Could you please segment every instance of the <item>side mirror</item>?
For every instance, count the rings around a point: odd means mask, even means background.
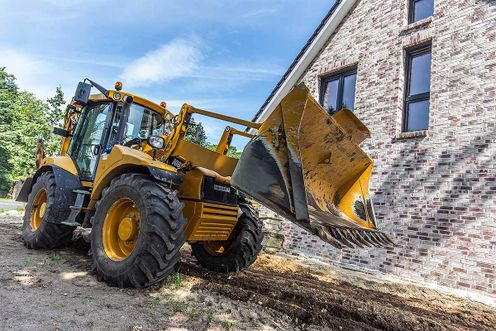
[[[54,127],[52,132],[53,134],[58,135],[64,137],[68,137],[70,136],[70,132],[69,131],[58,127]]]
[[[91,89],[91,85],[83,82],[79,82],[74,97],[74,101],[82,105],[86,105],[88,102]]]

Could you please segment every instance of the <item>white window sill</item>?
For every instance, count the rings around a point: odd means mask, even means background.
[[[433,19],[433,16],[429,16],[431,17],[428,17],[419,21],[414,22],[409,24],[401,29],[401,32],[402,34],[421,27],[424,27],[429,26]]]
[[[422,130],[422,131],[402,132],[398,134],[393,138],[393,142],[396,141],[408,139],[423,138],[428,136],[428,130]]]

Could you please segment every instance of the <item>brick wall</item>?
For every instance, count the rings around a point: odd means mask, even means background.
[[[320,77],[352,65],[358,65],[355,108],[356,115],[371,129],[372,137],[361,145],[376,161],[371,184],[371,192],[377,215],[379,229],[391,236],[398,245],[393,249],[374,249],[338,250],[288,222],[269,222],[273,234],[280,234],[275,243],[281,243],[286,252],[316,256],[323,260],[355,265],[388,273],[419,282],[477,291],[496,296],[496,1],[472,0],[460,1],[436,0],[434,17],[415,25],[407,25],[407,0],[360,0],[301,78],[318,99]],[[404,76],[404,48],[432,39],[431,103],[429,129],[425,137],[406,137],[401,134]]]

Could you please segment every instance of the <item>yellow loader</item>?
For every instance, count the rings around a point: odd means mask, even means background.
[[[147,287],[166,278],[180,258],[180,249],[186,241],[191,245],[193,254],[203,267],[218,272],[235,272],[245,269],[255,261],[263,240],[262,226],[251,200],[270,208],[336,247],[373,246],[380,247],[393,245],[387,236],[376,230],[373,207],[369,198],[368,185],[373,162],[357,145],[370,134],[367,129],[349,110],[344,109],[331,116],[311,97],[306,87],[302,85],[294,88],[264,123],[255,123],[203,110],[184,103],[178,115],[171,114],[165,103],[157,104],[139,96],[122,91],[122,84],[118,82],[113,90],[108,90],[88,78],[77,86],[75,95],[67,108],[63,128],[55,128],[53,133],[63,136],[59,156],[46,156],[40,142],[36,155],[37,171],[24,181],[16,200],[27,202],[22,235],[26,247],[36,249],[51,249],[65,246],[71,242],[75,233],[84,233],[91,244],[91,253],[98,278],[118,287]],[[254,134],[227,126],[215,152],[184,139],[194,113],[250,128]],[[239,160],[226,155],[234,135],[243,135],[251,138]],[[101,93],[90,94],[93,87]]]

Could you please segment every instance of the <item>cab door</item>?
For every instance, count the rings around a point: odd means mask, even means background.
[[[108,135],[108,130],[112,115],[113,102],[102,102],[104,103],[89,104],[83,110],[82,118],[79,121],[77,126],[68,152],[78,168],[81,180],[86,180],[90,181],[94,179],[99,157],[100,157]]]

